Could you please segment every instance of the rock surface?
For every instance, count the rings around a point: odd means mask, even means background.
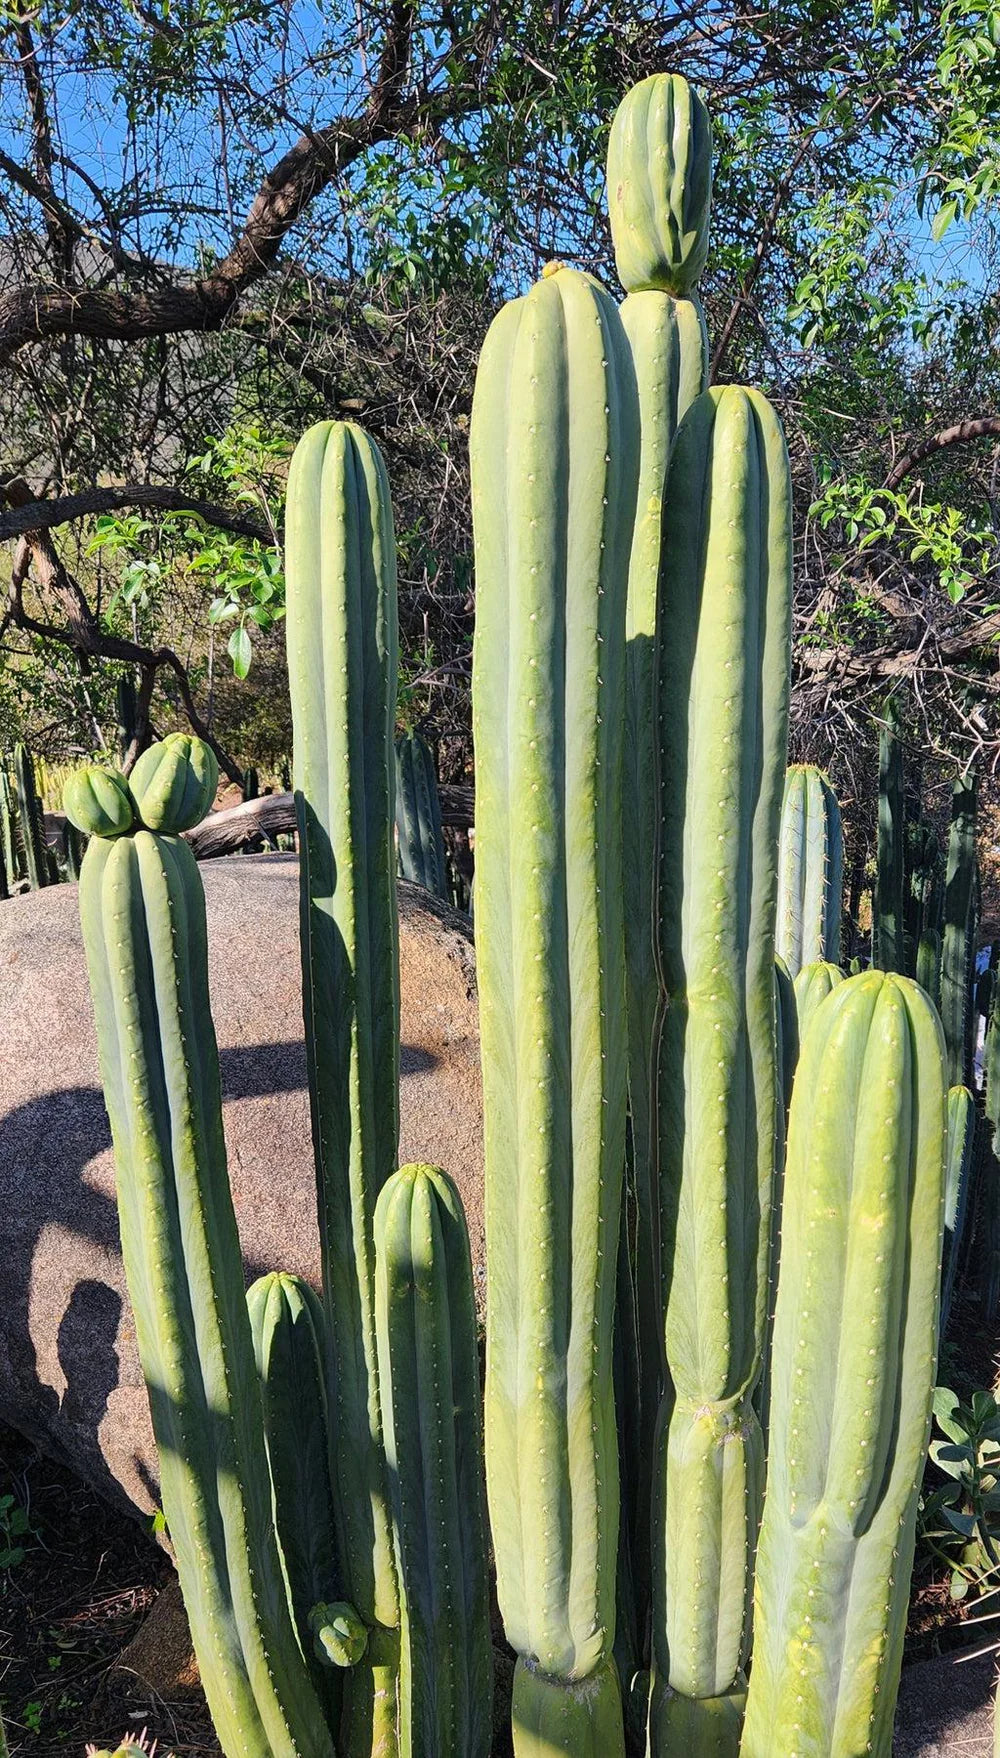
[[[993,1696],[996,1680],[996,1656],[990,1653],[967,1659],[961,1652],[903,1668],[893,1747],[893,1758],[993,1758]]]
[[[0,1416],[26,1431],[103,1491],[147,1513],[156,1503],[156,1461],[120,1256],[109,1131],[98,1078],[96,1041],[73,886],[63,885],[12,899],[0,908],[0,1225],[4,1297],[0,1304]],[[231,1178],[248,1280],[275,1266],[318,1276],[318,1243],[301,1009],[296,859],[289,856],[243,856],[203,864],[208,916],[212,1004],[221,1057],[225,1126]],[[482,1118],[473,948],[467,923],[416,888],[401,884],[401,1159],[439,1162],[454,1176],[465,1202],[478,1283],[483,1282]]]

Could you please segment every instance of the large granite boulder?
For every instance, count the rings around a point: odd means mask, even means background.
[[[148,1512],[156,1502],[156,1460],[120,1255],[109,1132],[98,1076],[95,1034],[78,921],[76,887],[63,885],[0,904],[0,1417],[34,1436],[99,1488]],[[318,1247],[301,1007],[296,860],[289,856],[241,856],[202,864],[208,915],[212,1004],[221,1057],[225,1128],[231,1179],[248,1280],[275,1266],[317,1277]],[[455,1177],[465,1203],[479,1283],[484,1261],[482,1209],[482,1126],[474,957],[467,923],[416,888],[401,884],[401,1159],[439,1162]]]

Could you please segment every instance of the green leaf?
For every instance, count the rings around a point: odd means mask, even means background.
[[[227,650],[233,662],[233,670],[236,677],[241,680],[245,679],[249,671],[252,658],[252,647],[249,635],[243,623],[232,633],[227,644]]]

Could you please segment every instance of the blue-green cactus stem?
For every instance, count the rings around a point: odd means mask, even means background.
[[[780,1273],[774,1330],[767,1490],[757,1558],[753,1654],[740,1758],[888,1758],[902,1652],[919,1486],[926,1447],[935,1374],[944,1190],[946,1099],[942,1034],[933,1005],[912,980],[873,969],[836,987],[819,1008],[803,1041],[792,1106],[785,1180]]]
[[[318,1603],[337,1602],[340,1596],[330,1470],[331,1442],[328,1409],[330,1369],[325,1313],[317,1293],[297,1275],[275,1272],[258,1279],[248,1291],[247,1300],[263,1405],[265,1437],[271,1479],[275,1527],[295,1626],[328,1720],[336,1728],[339,1718],[341,1680],[315,1656],[311,1614]]]
[[[928,929],[921,935],[917,946],[915,976],[917,981],[939,1008],[940,1005],[940,986],[942,942],[940,933],[933,929]]]
[[[227,1176],[217,1050],[209,1006],[204,898],[195,859],[183,840],[141,830],[109,840],[94,834],[84,860],[80,888],[81,916],[97,1025],[102,1076],[115,1150],[123,1253],[159,1455],[162,1498],[205,1692],[226,1758],[333,1758],[334,1745],[313,1690],[291,1619],[273,1525],[261,1402],[243,1285],[242,1258]]]
[[[638,391],[641,439],[636,517],[631,550],[626,611],[626,711],[623,810],[624,845],[628,853],[624,868],[629,1085],[633,1187],[637,1211],[634,1266],[639,1379],[623,1383],[623,1395],[638,1404],[635,1420],[638,1447],[631,1568],[633,1574],[636,1624],[646,1631],[650,1595],[648,1530],[653,1436],[663,1384],[663,1327],[658,1261],[655,1177],[652,1152],[652,1047],[658,988],[652,933],[656,810],[654,766],[654,637],[661,548],[663,483],[676,426],[694,399],[702,392],[707,374],[707,339],[702,312],[696,299],[679,299],[666,292],[651,290],[629,294],[622,306],[622,320],[632,355]]]
[[[395,742],[396,786],[395,815],[400,874],[406,879],[422,886],[434,895],[446,899],[450,896],[437,778],[432,751],[418,731],[400,735]]]
[[[681,75],[660,73],[642,80],[625,95],[613,120],[608,149],[607,181],[609,214],[619,279],[630,294],[647,288],[685,297],[694,289],[705,263],[708,249],[712,172],[711,125],[707,110],[689,83]]]
[[[500,1605],[508,1638],[532,1675],[577,1682],[606,1670],[614,1639],[618,1496],[612,1357],[619,1200],[625,1145],[626,1069],[621,844],[625,597],[637,475],[638,421],[631,359],[615,303],[590,277],[555,265],[531,291],[498,314],[483,346],[473,407],[471,452],[477,588],[473,699],[476,769],[476,931],[484,1102],[488,1298],[485,1456]],[[603,1748],[610,1758],[621,1751],[620,1707],[617,1740]],[[517,1733],[517,1756],[539,1749]],[[605,1704],[604,1690],[578,1700]]]
[[[794,983],[800,1038],[800,1044],[817,1009],[832,989],[845,981],[844,973],[837,964],[825,961],[802,965]]]
[[[489,1599],[475,1303],[469,1242],[461,1201],[453,1183],[438,1168],[416,1165],[400,1169],[381,1190],[375,1217],[377,1334],[385,1429],[402,1605],[400,1671],[400,1758],[489,1758],[493,1729]]]
[[[654,1703],[668,1683],[692,1699],[709,1700],[738,1689],[749,1633],[746,1605],[758,1511],[760,1428],[749,1399],[761,1368],[768,1286],[771,1197],[778,1124],[774,941],[779,819],[786,759],[791,597],[790,480],[781,428],[767,401],[756,392],[728,386],[699,397],[680,424],[667,476],[658,625],[658,825],[657,953],[660,978],[657,1153],[668,1391],[658,1444],[654,1488]],[[651,1758],[666,1758],[666,1727],[651,1723]]]
[[[21,868],[15,824],[16,809],[11,782],[2,758],[0,758],[0,852],[9,884],[13,885],[21,876]]]
[[[325,1296],[335,1368],[332,1418],[338,1547],[346,1596],[374,1630],[364,1661],[349,1674],[343,1740],[347,1758],[394,1752],[397,1708],[382,1668],[392,1636],[398,1628],[399,1606],[383,1446],[375,1329],[373,1218],[378,1193],[396,1166],[398,1133],[398,944],[394,835],[394,731],[397,660],[395,547],[388,480],[379,450],[359,427],[325,421],[311,428],[297,446],[290,468],[286,516],[287,646],[294,735],[294,783],[299,832],[303,995]]]
[[[906,972],[905,926],[905,803],[900,715],[895,700],[890,698],[885,707],[879,745],[879,792],[876,883],[873,901],[873,963],[884,971]]]
[[[954,783],[946,873],[940,977],[940,1011],[947,1049],[949,1080],[952,1085],[969,1085],[972,1078],[972,1021],[971,988],[975,961],[977,918],[976,780],[971,774]]]
[[[218,763],[212,750],[200,739],[180,733],[170,735],[163,742],[150,746],[138,759],[129,776],[129,790],[142,823],[149,830],[176,834],[195,826],[212,806],[218,783]]]
[[[790,1104],[795,1071],[797,1065],[802,1024],[799,1014],[797,980],[793,981],[784,959],[776,953],[775,960],[775,982],[779,1089],[782,1094],[786,1119]]]
[[[32,754],[21,742],[14,747],[14,769],[20,833],[27,877],[31,888],[36,890],[49,884],[49,875],[42,805],[38,795]]]
[[[947,1146],[944,1232],[940,1326],[941,1336],[946,1331],[952,1295],[962,1249],[971,1182],[976,1133],[976,1108],[974,1096],[965,1086],[949,1088],[947,1099]]]
[[[790,765],[786,775],[781,813],[776,948],[795,980],[803,965],[821,962],[839,964],[843,902],[843,844],[839,804],[826,776],[817,768],[806,765]]]

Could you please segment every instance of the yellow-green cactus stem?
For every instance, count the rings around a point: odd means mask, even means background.
[[[63,806],[67,817],[76,828],[88,837],[96,835],[108,839],[124,834],[132,828],[136,817],[135,805],[125,778],[114,770],[98,766],[87,766],[70,775],[64,787]]]
[[[398,1647],[399,1603],[382,1435],[375,1325],[373,1221],[376,1199],[397,1162],[399,1047],[398,942],[394,833],[394,732],[397,666],[396,565],[390,490],[381,453],[362,429],[346,422],[322,422],[309,429],[295,450],[290,468],[286,517],[286,630],[294,741],[293,776],[300,845],[300,898],[304,1009],[324,1286],[334,1367],[331,1419],[334,1439],[333,1479],[338,1545],[345,1595],[372,1628],[364,1659],[347,1675],[342,1741],[346,1758],[391,1758],[396,1749],[397,1708],[393,1653]]]
[[[920,937],[917,948],[916,959],[916,979],[934,1002],[936,1006],[940,1006],[940,987],[942,942],[940,932],[934,929],[928,929]]]
[[[141,829],[109,839],[95,834],[87,847],[80,882],[80,911],[98,1034],[101,1071],[114,1144],[123,1255],[160,1462],[162,1500],[206,1697],[226,1758],[334,1758],[334,1744],[309,1677],[291,1618],[271,1513],[271,1490],[240,1247],[227,1174],[217,1050],[209,1003],[204,895],[194,856],[183,839]]]
[[[846,980],[844,973],[838,965],[829,961],[818,961],[802,965],[794,981],[794,988],[799,1026],[800,1044],[818,1007],[834,987]]]
[[[493,1732],[492,1679],[476,1313],[469,1242],[461,1200],[452,1182],[436,1167],[413,1165],[401,1168],[382,1188],[375,1215],[377,1332],[387,1454],[402,1605],[400,1668],[400,1754],[407,1758],[489,1758]]]
[[[779,882],[776,939],[777,952],[785,961],[794,980],[804,965],[825,962],[839,965],[840,953],[843,876],[843,844],[839,804],[827,778],[819,769],[806,765],[790,765],[786,775],[782,806],[779,845]]]
[[[635,1448],[635,1459],[624,1461],[622,1517],[632,1602],[621,1622],[620,1645],[629,1627],[641,1633],[639,1660],[648,1666],[650,1479],[655,1425],[663,1386],[663,1323],[658,1267],[655,1180],[652,1156],[652,1044],[658,992],[652,928],[656,814],[654,684],[654,638],[661,551],[663,485],[676,427],[707,381],[708,347],[703,311],[693,291],[707,243],[708,195],[711,184],[711,133],[703,107],[681,77],[658,74],[625,96],[612,127],[608,167],[609,211],[621,278],[629,291],[620,311],[636,374],[641,436],[637,500],[626,606],[626,718],[623,803],[625,924],[631,1157],[628,1190],[635,1217],[630,1274],[634,1285],[637,1376],[623,1378],[618,1406],[620,1451]],[[640,239],[659,262],[659,274],[645,274],[651,265],[637,248]]]
[[[674,1753],[670,1716],[659,1714],[667,1685],[697,1705],[740,1691],[749,1635],[748,1601],[763,1468],[762,1434],[750,1398],[761,1369],[768,1290],[771,1198],[778,1124],[774,940],[779,819],[786,760],[791,604],[790,479],[781,425],[763,396],[736,386],[706,392],[692,405],[677,431],[666,483],[657,647],[657,956],[661,987],[657,1032],[657,1158],[667,1383],[654,1467],[652,1758]],[[716,1739],[721,1713],[713,1707],[705,1716]]]
[[[608,203],[618,276],[629,294],[648,288],[683,296],[689,294],[698,281],[707,257],[712,174],[711,125],[706,108],[686,80],[678,74],[654,74],[632,87],[617,110],[610,134],[607,171]]]
[[[620,1190],[624,1158],[626,1085],[621,828],[625,598],[637,476],[638,424],[633,368],[617,308],[596,281],[554,264],[532,290],[498,314],[484,343],[473,404],[471,452],[477,591],[472,703],[476,760],[476,933],[484,1099],[487,1266],[486,1460],[499,1598],[507,1636],[523,1662],[514,1730],[517,1758],[537,1750],[528,1699],[573,1685],[573,1702],[596,1707],[588,1730],[581,1710],[576,1758],[616,1758],[622,1751],[621,1704],[611,1744],[605,1705],[618,1686],[609,1662],[614,1640],[618,1494],[612,1355]],[[600,1674],[601,1688],[578,1694],[575,1683]]]
[[[918,1493],[927,1443],[935,1373],[944,1192],[946,1101],[942,1032],[932,1003],[912,980],[875,969],[844,982],[823,1001],[803,1042],[793,1099],[784,1192],[781,1259],[773,1344],[767,1491],[757,1559],[753,1655],[740,1758],[858,1758],[889,1758],[911,1571]]]
[[[340,1600],[330,1463],[332,1450],[328,1408],[330,1362],[324,1309],[318,1295],[301,1277],[274,1271],[258,1279],[248,1291],[247,1300],[263,1405],[265,1437],[272,1487],[274,1519],[291,1610],[305,1656],[312,1664],[313,1681],[332,1727],[338,1726],[341,1682],[314,1654],[312,1614],[317,1605]]]
[[[357,1665],[364,1655],[368,1645],[368,1627],[347,1602],[318,1603],[310,1612],[308,1621],[314,1644],[314,1651],[325,1663],[340,1668],[348,1668]]]
[[[571,1681],[553,1680],[520,1657],[515,1666],[512,1706],[512,1729],[516,1758],[582,1758],[586,1754],[595,1758],[622,1752],[622,1701],[618,1676],[613,1659],[605,1660],[583,1679]]]
[[[177,834],[193,827],[200,822],[212,805],[218,784],[218,764],[212,749],[200,739],[187,734],[172,734],[162,742],[151,746],[139,757],[129,776],[129,790],[143,825],[151,831]]]

